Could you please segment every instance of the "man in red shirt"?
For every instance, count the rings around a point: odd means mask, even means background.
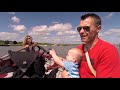
[[[82,78],[96,78],[94,77],[99,78],[120,78],[120,63],[119,54],[116,48],[111,44],[98,38],[98,34],[101,29],[101,18],[97,15],[93,13],[90,13],[86,14],[82,16],[81,15],[80,25],[77,29],[80,35],[81,39],[81,41],[85,43],[86,44],[82,44],[77,47],[80,49],[82,49],[85,54],[85,48],[87,48],[87,52],[88,51],[91,63],[96,72],[96,76],[94,76],[90,69],[86,60],[86,58],[83,58],[83,59],[80,64],[80,68],[79,70],[81,79]]]
[[[83,42],[85,43],[78,46],[78,48],[84,51],[82,52],[84,53],[86,52],[85,49],[86,48],[88,52],[91,64],[94,69],[96,73],[96,75],[95,77],[88,65],[88,63],[86,59],[86,57],[82,59],[82,62],[81,60],[79,71],[81,79],[82,78],[120,78],[120,57],[118,52],[116,48],[111,44],[98,38],[98,34],[101,29],[101,18],[97,15],[93,13],[90,13],[86,14],[82,16],[81,17],[80,25],[77,29],[80,35],[82,43]],[[66,71],[65,71],[60,75],[66,76]]]

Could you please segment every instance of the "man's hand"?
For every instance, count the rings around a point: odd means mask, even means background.
[[[71,78],[68,76],[68,72],[65,70],[61,72],[61,77],[64,78]]]

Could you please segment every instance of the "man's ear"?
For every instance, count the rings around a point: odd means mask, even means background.
[[[98,31],[98,34],[101,29],[101,25],[100,25],[98,26],[97,27],[97,33]]]

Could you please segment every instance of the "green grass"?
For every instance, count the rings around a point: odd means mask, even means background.
[[[41,45],[53,46],[51,45],[60,46],[68,46],[73,45],[71,46],[75,45],[75,46],[79,44],[58,44],[46,43],[38,43],[38,45],[43,46]],[[0,46],[4,46],[8,45],[13,46],[22,46],[22,42],[17,42],[17,44],[9,43],[11,44],[5,44],[5,41],[0,40]]]

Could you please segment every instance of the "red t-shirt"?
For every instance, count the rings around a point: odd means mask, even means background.
[[[119,54],[116,48],[114,48],[116,47],[104,41],[99,39],[95,46],[88,51],[90,59],[91,62],[93,67],[96,71],[96,77],[99,78],[120,78],[120,61]],[[94,76],[90,70],[87,63],[86,58],[83,58],[81,62],[79,71],[80,73],[80,77],[83,78],[94,78]],[[83,45],[79,45],[78,48],[83,50],[84,53],[83,46]]]

